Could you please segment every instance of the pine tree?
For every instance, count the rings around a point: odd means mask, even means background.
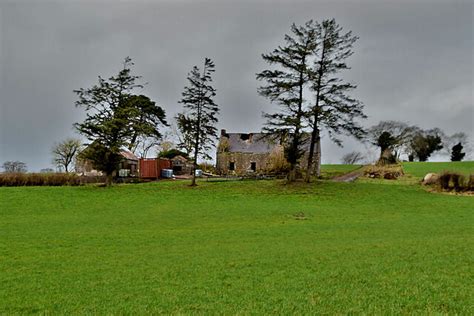
[[[132,61],[128,56],[124,61],[122,70],[115,76],[105,79],[99,76],[99,83],[87,89],[82,88],[74,91],[78,96],[79,100],[74,103],[78,107],[83,107],[87,113],[86,119],[81,123],[75,123],[76,129],[90,141],[89,145],[80,155],[81,159],[90,160],[97,169],[105,173],[107,181],[106,186],[111,184],[113,175],[117,170],[122,158],[120,152],[122,148],[132,146],[139,135],[152,135],[159,136],[158,123],[166,124],[164,117],[164,111],[145,96],[133,96],[132,91],[143,86],[136,82],[141,78],[131,74]]]
[[[205,57],[204,65],[202,71],[195,65],[187,77],[189,85],[185,87],[182,95],[182,99],[178,102],[183,104],[185,112],[182,117],[186,118],[186,124],[182,125],[177,121],[181,132],[186,139],[190,139],[192,143],[194,160],[193,163],[193,169],[192,186],[196,186],[196,177],[197,161],[200,156],[208,157],[206,152],[211,149],[214,140],[217,136],[217,129],[215,126],[218,121],[217,116],[219,112],[218,106],[213,99],[216,95],[216,90],[211,86],[212,80],[211,74],[215,72],[215,66],[211,59]]]
[[[132,135],[128,147],[129,150],[135,152],[139,144],[147,141],[155,143],[162,138],[160,127],[167,126],[165,111],[147,96],[141,95],[130,95],[126,100],[126,105],[130,110],[131,114],[129,117],[132,131]]]
[[[257,80],[266,81],[266,85],[259,87],[258,93],[280,106],[280,110],[275,113],[267,113],[263,115],[267,120],[264,131],[277,135],[286,134],[289,139],[284,144],[285,156],[291,167],[288,176],[288,182],[295,181],[297,165],[303,153],[302,148],[304,144],[303,132],[304,128],[304,119],[306,115],[304,92],[310,81],[309,70],[313,53],[316,48],[316,38],[315,25],[314,21],[309,21],[302,26],[292,24],[290,35],[285,35],[285,45],[274,49],[271,53],[261,55],[268,64],[276,66],[274,70],[265,70],[257,74]]]
[[[346,63],[346,59],[353,54],[352,47],[358,38],[353,35],[351,31],[344,33],[342,27],[337,24],[335,20],[331,19],[315,24],[315,33],[317,44],[314,53],[315,60],[314,67],[310,73],[312,83],[311,88],[315,96],[314,103],[310,111],[310,124],[312,128],[311,139],[307,168],[306,181],[309,182],[313,168],[313,159],[316,145],[317,147],[316,176],[320,175],[321,154],[320,143],[320,137],[322,129],[326,130],[333,141],[341,146],[341,142],[336,136],[342,133],[361,139],[364,133],[362,128],[355,120],[359,118],[367,118],[363,112],[363,104],[348,94],[355,89],[355,85],[344,81],[336,76],[342,71],[350,69]]]
[[[452,161],[462,161],[465,155],[466,154],[462,152],[463,148],[462,144],[460,142],[452,147],[451,160]]]

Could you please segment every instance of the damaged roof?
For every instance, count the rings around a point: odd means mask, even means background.
[[[270,153],[281,141],[278,136],[267,133],[226,133],[224,129],[221,132],[221,142],[223,138],[228,140],[229,145],[226,151],[229,152],[254,153]],[[310,140],[310,135],[304,133],[301,148],[304,150],[309,150]]]
[[[272,138],[269,134],[261,133],[227,133],[222,136],[227,138],[229,143],[228,152],[258,153],[267,153],[271,152],[276,145],[278,145],[279,141]]]

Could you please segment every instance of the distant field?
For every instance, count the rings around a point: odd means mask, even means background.
[[[428,173],[440,173],[444,171],[449,171],[458,172],[467,175],[474,173],[474,161],[464,161],[460,162],[407,162],[403,163],[404,172],[417,177],[424,177]]]
[[[432,194],[417,185],[394,182],[390,185],[367,182],[343,183],[319,181],[308,186],[301,183],[289,186],[277,181],[202,182],[198,188],[187,187],[188,182],[165,181],[157,183],[116,186],[112,188],[85,187],[32,187],[0,188],[0,314],[147,314],[151,313],[200,314],[453,314],[473,315],[474,291],[472,285],[474,257],[474,197]],[[325,166],[326,171],[341,168]]]

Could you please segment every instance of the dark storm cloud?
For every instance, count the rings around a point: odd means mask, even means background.
[[[473,138],[473,31],[472,2],[392,1],[297,2],[293,1],[227,1],[83,2],[21,2],[6,1],[0,3],[0,162],[13,159],[25,160],[32,170],[48,167],[50,163],[50,148],[54,142],[73,135],[72,123],[81,120],[84,114],[73,106],[75,99],[72,89],[94,85],[97,75],[109,76],[117,72],[124,57],[131,56],[135,63],[135,71],[148,83],[143,92],[163,106],[170,119],[181,108],[177,102],[186,80],[186,75],[193,65],[200,64],[205,56],[214,58],[217,69],[215,80],[221,112],[219,127],[232,131],[259,131],[262,124],[261,113],[275,107],[256,94],[255,73],[266,67],[259,56],[279,45],[291,22],[302,23],[311,18],[318,20],[334,17],[346,30],[351,30],[360,37],[350,62],[352,69],[345,76],[359,85],[356,96],[366,104],[369,125],[383,119],[403,120],[426,128],[439,127],[450,133],[465,131]],[[324,162],[338,162],[342,154],[358,146],[356,142],[348,140],[341,150],[326,139],[323,144]]]

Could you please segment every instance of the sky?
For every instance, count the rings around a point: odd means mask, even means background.
[[[216,102],[221,108],[218,128],[233,132],[259,132],[264,122],[261,113],[275,111],[278,107],[257,94],[256,74],[268,67],[260,56],[281,44],[292,23],[301,24],[310,19],[321,21],[332,17],[347,31],[351,30],[359,39],[354,47],[354,54],[347,60],[351,68],[343,77],[359,86],[353,95],[363,102],[368,119],[360,123],[367,127],[384,120],[399,120],[425,128],[439,127],[449,134],[465,132],[474,140],[474,125],[473,74],[474,70],[473,23],[474,1],[350,1],[273,1],[265,0],[243,1],[179,1],[44,1],[0,0],[0,163],[13,159],[26,162],[30,171],[52,167],[51,146],[67,137],[78,137],[72,125],[85,117],[84,110],[73,106],[77,98],[73,89],[92,87],[97,81],[97,76],[109,77],[119,71],[125,57],[130,56],[135,64],[132,72],[143,77],[146,87],[140,93],[147,95],[165,109],[169,122],[183,107],[178,103],[189,72],[194,65],[201,65],[205,57],[212,58],[217,66],[213,84],[217,90]],[[322,143],[322,163],[339,163],[343,154],[357,149],[372,157],[375,151],[356,141],[346,137],[342,148],[332,143],[326,135]],[[434,160],[448,160],[448,156],[436,155]]]

